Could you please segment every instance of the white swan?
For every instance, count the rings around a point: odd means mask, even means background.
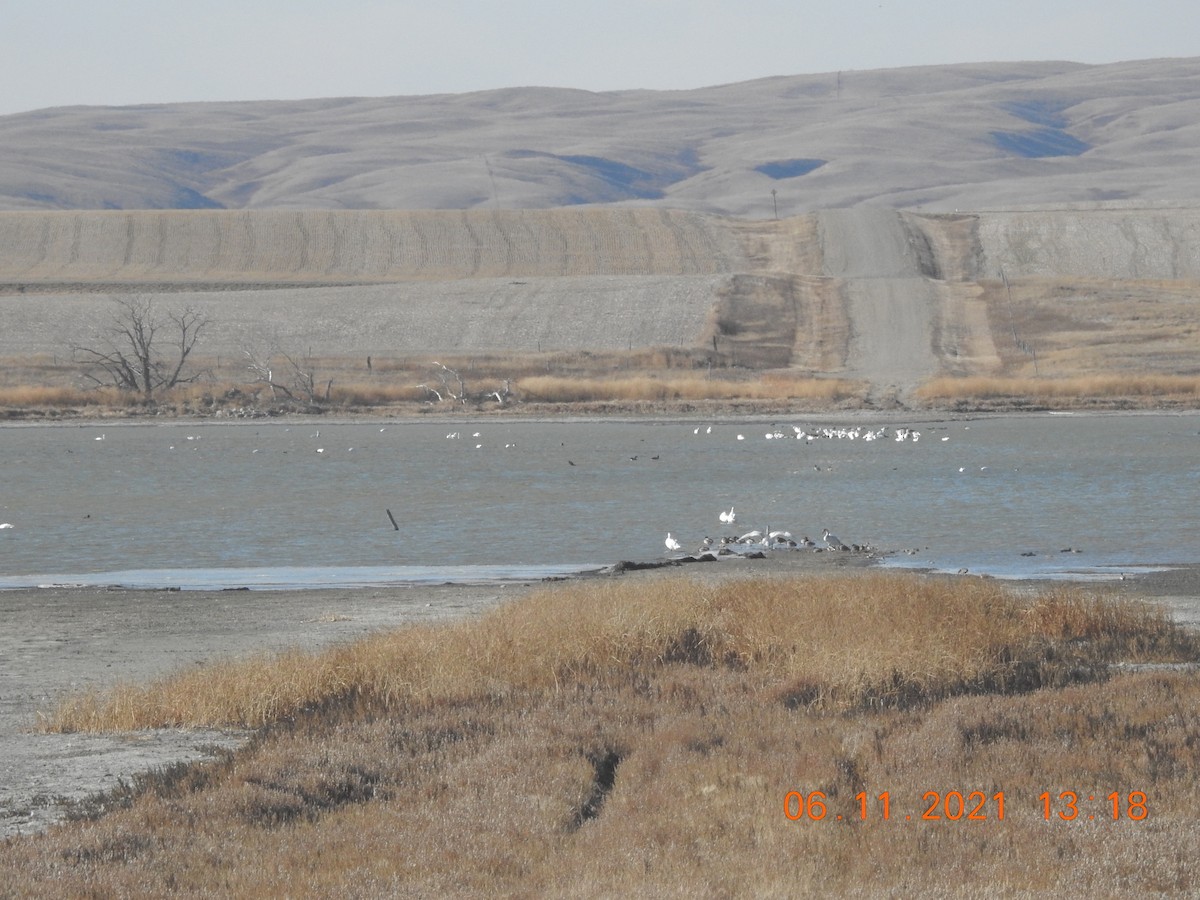
[[[671,551],[677,551],[681,549],[681,543],[673,537],[669,531],[664,542],[667,549]]]
[[[732,504],[729,511],[721,511],[719,514],[719,519],[722,523],[731,524],[735,522],[736,516]]]
[[[828,529],[823,529],[823,540],[830,549],[839,550],[847,550],[849,549],[839,538],[828,531]]]

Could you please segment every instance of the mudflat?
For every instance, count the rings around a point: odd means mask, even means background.
[[[339,590],[243,591],[141,591],[73,588],[0,591],[0,616],[6,625],[0,635],[0,835],[35,832],[63,816],[70,802],[117,786],[117,781],[162,765],[208,757],[218,748],[236,746],[248,736],[246,732],[167,730],[121,734],[37,734],[38,712],[49,712],[62,696],[127,682],[147,682],[196,665],[295,648],[314,650],[376,631],[443,618],[475,615],[507,597],[519,595],[528,585],[486,584]]]

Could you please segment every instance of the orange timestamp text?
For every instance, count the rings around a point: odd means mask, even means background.
[[[865,821],[869,820],[940,821],[1005,821],[1007,809],[1005,793],[1001,791],[988,792],[980,790],[925,791],[918,802],[905,809],[895,809],[891,792],[870,793],[862,791],[854,795],[849,805],[833,803],[824,792],[817,790],[806,792],[793,790],[784,794],[784,816],[791,821]],[[1084,793],[1067,790],[1055,793],[1046,791],[1039,795],[1040,811],[1045,821],[1095,819],[1142,821],[1149,817],[1149,802],[1146,793],[1141,791],[1100,793]]]

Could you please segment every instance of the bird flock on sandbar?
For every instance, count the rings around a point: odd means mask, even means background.
[[[706,535],[695,552],[696,556],[708,555],[719,556],[744,556],[760,551],[794,550],[835,551],[869,553],[875,549],[867,544],[847,544],[827,529],[823,527],[820,542],[813,540],[807,534],[797,538],[788,530],[754,529],[738,536],[725,536],[715,539]],[[683,551],[683,546],[677,537],[668,531],[664,544],[668,552],[678,553]],[[734,519],[721,519],[725,524],[732,524]]]
[[[822,528],[820,539],[813,539],[806,534],[796,537],[791,531],[766,527],[739,534],[729,534],[716,538],[705,536],[693,553],[697,556],[708,555],[720,556],[745,555],[761,551],[796,550],[857,552],[870,553],[876,549],[867,544],[845,543],[827,528]],[[923,438],[920,430],[905,426],[804,426],[794,425],[782,427],[774,424],[761,436],[766,440],[775,441],[792,439],[809,444],[819,441],[885,441],[917,443]],[[686,553],[682,543],[675,533],[669,531],[664,542],[665,549],[671,554]],[[736,504],[731,504],[729,508],[720,510],[717,517],[720,524],[726,526],[735,524],[737,519]],[[714,434],[712,424],[695,426],[692,433],[697,436]],[[746,433],[736,433],[736,441],[747,441]],[[950,440],[948,436],[941,436],[942,441]]]

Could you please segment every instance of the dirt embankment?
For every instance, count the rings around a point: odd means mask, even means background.
[[[742,220],[659,209],[591,209],[444,211],[187,211],[0,213],[0,357],[8,362],[65,356],[70,339],[84,337],[102,321],[104,295],[137,291],[172,306],[190,305],[211,319],[203,353],[239,359],[248,340],[284,345],[294,354],[361,360],[446,354],[629,351],[656,346],[714,350],[720,362],[751,370],[780,369],[866,381],[875,404],[907,403],[918,384],[935,375],[1087,375],[1108,372],[1194,373],[1200,338],[1194,297],[1200,276],[1200,211],[1185,209],[1076,209],[933,215],[860,207],[777,220]]]
[[[740,243],[720,218],[665,210],[565,210],[511,211],[103,211],[0,214],[0,284],[35,286],[43,282],[84,285],[91,283],[219,285],[223,283],[264,284],[359,284],[508,277],[703,276],[743,270],[746,265]]]

